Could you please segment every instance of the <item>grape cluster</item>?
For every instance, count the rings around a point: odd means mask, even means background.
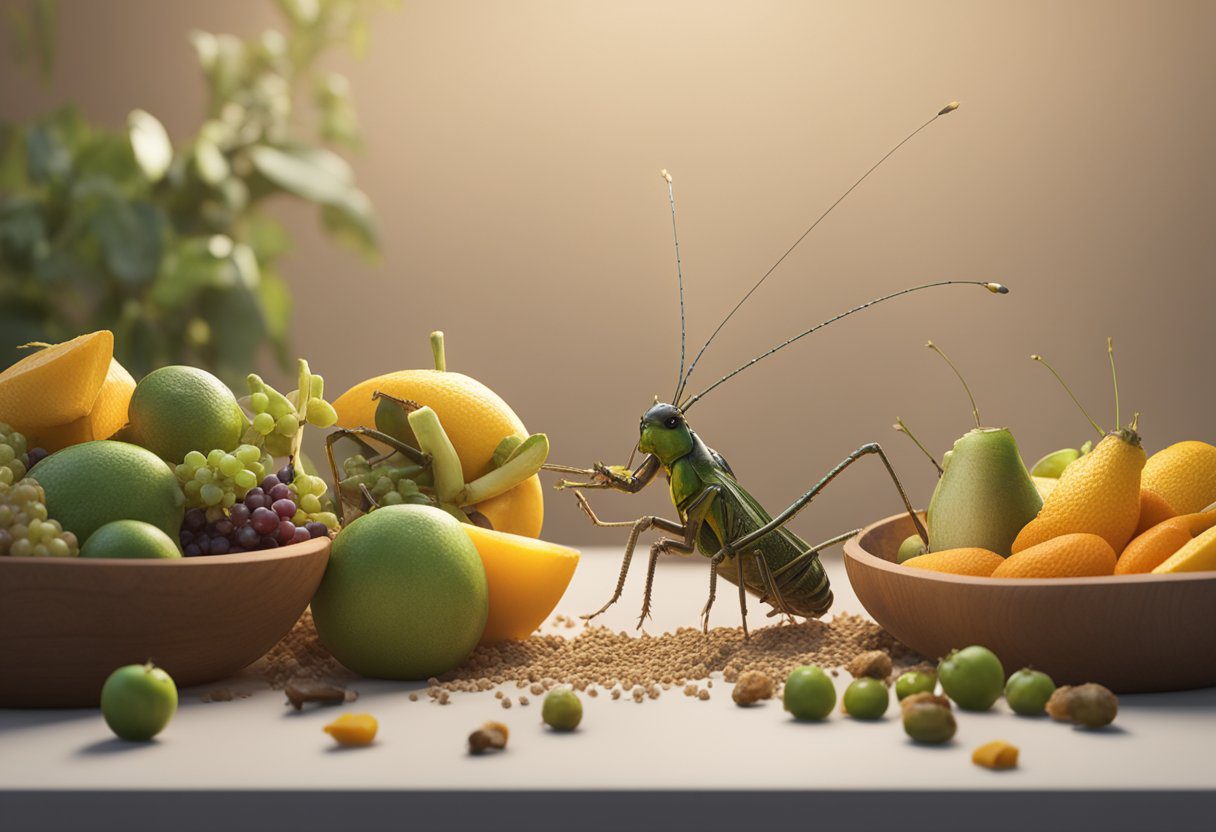
[[[343,463],[345,476],[340,487],[348,500],[356,505],[361,502],[360,485],[365,485],[378,506],[406,504],[434,505],[433,499],[421,489],[417,481],[418,467],[413,465],[397,466],[386,464],[372,466],[362,454],[347,458]]]
[[[26,437],[6,423],[0,422],[0,484],[11,485],[21,480],[30,468],[43,458],[49,455],[45,449],[39,448],[28,449],[28,442]]]
[[[79,555],[79,544],[73,532],[64,531],[58,521],[48,518],[43,488],[34,479],[26,478],[14,484],[0,482],[0,556],[29,557],[75,557]]]
[[[322,428],[330,427],[337,422],[337,414],[332,405],[324,399],[324,382],[322,376],[312,373],[306,361],[300,358],[297,390],[285,395],[274,389],[255,373],[246,377],[250,392],[248,406],[253,415],[245,440],[260,444],[273,456],[291,456],[298,450],[300,433],[305,423]]]
[[[198,451],[190,451],[181,463],[175,467],[175,472],[185,494],[187,507],[209,510],[210,519],[220,519],[221,509],[231,508],[262,480],[270,463],[269,458],[264,458],[261,450],[254,445],[242,445],[230,453],[216,448],[205,455]]]
[[[328,535],[331,527],[320,520],[311,520],[297,505],[291,485],[295,478],[292,467],[288,465],[276,473],[264,477],[260,483],[248,489],[240,500],[218,515],[194,506],[186,512],[180,536],[185,556],[214,555],[272,549]]]

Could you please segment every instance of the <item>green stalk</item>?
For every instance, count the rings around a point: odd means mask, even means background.
[[[464,487],[464,479],[460,460],[454,447],[434,411],[426,405],[408,414],[408,419],[420,450],[431,455],[431,467],[434,478],[434,487],[438,502],[457,505],[457,499]]]
[[[499,467],[465,486],[458,498],[458,504],[462,506],[473,505],[506,492],[538,473],[547,458],[549,451],[549,443],[545,434],[533,434],[521,443],[506,461]]]
[[[444,335],[443,331],[435,331],[430,334],[430,342],[436,371],[442,372],[446,371],[446,360],[444,339]]]

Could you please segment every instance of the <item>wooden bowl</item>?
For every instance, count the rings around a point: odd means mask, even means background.
[[[1184,690],[1216,685],[1216,572],[1050,579],[997,579],[950,575],[900,566],[894,562],[900,542],[915,531],[905,513],[870,525],[844,545],[846,570],[855,593],[870,615],[901,642],[934,660],[957,648],[979,643],[995,651],[1008,673],[1029,665],[1047,673],[1059,684],[1098,682],[1119,693]]]
[[[104,680],[117,667],[151,659],[183,687],[221,680],[259,658],[290,630],[310,601],[325,571],[331,542],[325,537],[268,551],[167,560],[0,558],[0,707],[96,707]]]

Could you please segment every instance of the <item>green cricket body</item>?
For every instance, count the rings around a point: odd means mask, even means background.
[[[688,424],[679,408],[668,403],[656,403],[641,417],[639,451],[654,455],[661,463],[669,479],[671,499],[682,520],[687,522],[689,507],[709,489],[717,487],[696,542],[699,553],[712,558],[727,544],[764,526],[773,518],[747,490],[739,484],[725,459],[701,440]],[[803,617],[820,617],[830,608],[833,598],[827,575],[817,556],[806,559],[794,571],[782,571],[787,565],[813,548],[785,526],[781,526],[755,541],[750,550],[760,552],[789,611]],[[754,558],[744,559],[744,587],[755,595],[764,596],[764,586]],[[737,586],[739,553],[722,559],[717,566],[719,576]]]

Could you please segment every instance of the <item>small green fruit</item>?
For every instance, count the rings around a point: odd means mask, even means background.
[[[914,741],[926,744],[941,744],[950,741],[956,733],[957,725],[951,711],[944,706],[928,703],[919,703],[903,708],[902,719],[904,730]]]
[[[990,650],[982,646],[974,645],[961,650],[953,651],[939,663],[938,674],[944,693],[964,710],[983,711],[989,709],[1001,695],[1005,680],[1005,673],[997,656]]]
[[[120,738],[132,741],[148,741],[164,729],[175,713],[178,702],[177,689],[171,677],[163,670],[149,663],[143,665],[135,664],[117,668],[105,681],[101,694],[101,712],[108,726]]]
[[[896,681],[895,687],[897,698],[901,701],[914,693],[932,693],[936,685],[937,679],[935,674],[922,671],[909,671],[900,675]]]
[[[1080,458],[1082,454],[1080,450],[1072,448],[1065,448],[1045,455],[1035,463],[1030,472],[1032,476],[1051,478],[1059,478],[1066,467],[1074,461]]]
[[[567,687],[562,687],[551,691],[546,695],[542,707],[542,718],[544,722],[556,731],[566,732],[575,730],[581,721],[583,710],[581,702],[573,690]]]
[[[177,543],[158,527],[139,520],[117,520],[106,524],[93,533],[81,548],[80,558],[159,559],[182,558]]]
[[[1025,716],[1040,716],[1046,713],[1045,707],[1047,702],[1055,691],[1056,687],[1052,679],[1045,673],[1025,668],[1016,672],[1009,677],[1004,690],[1006,701],[1015,713]]]
[[[842,702],[845,713],[854,718],[865,720],[876,720],[882,717],[889,705],[889,693],[885,684],[880,680],[868,677],[862,677],[852,681],[845,691]]]
[[[834,685],[829,675],[817,666],[800,666],[791,671],[785,683],[783,694],[783,707],[797,720],[823,720],[832,712],[836,702],[836,693]]]
[[[927,549],[924,541],[919,534],[914,533],[906,538],[901,544],[898,550],[897,557],[897,563],[901,564],[910,559],[926,553]]]

